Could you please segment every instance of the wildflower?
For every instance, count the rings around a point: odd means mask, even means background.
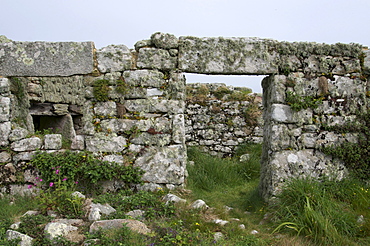
[[[201,225],[200,224],[196,222],[195,225],[197,226]]]
[[[39,181],[42,182],[44,180],[40,178]]]
[[[78,181],[75,181],[75,184],[78,184]]]
[[[59,174],[60,170],[58,168],[56,171],[56,174]]]
[[[33,186],[34,185],[28,185],[28,189],[31,189]]]
[[[68,178],[64,178],[63,180],[62,178],[62,181],[66,181],[67,179]]]
[[[50,182],[49,186],[51,187],[55,184],[53,182]]]

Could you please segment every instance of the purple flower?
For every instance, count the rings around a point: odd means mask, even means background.
[[[55,173],[58,174],[59,174],[60,170],[58,168]]]
[[[28,185],[28,189],[31,189],[33,186],[34,185]]]
[[[44,180],[40,178],[39,181],[42,182]]]
[[[49,186],[51,187],[55,184],[53,182],[50,182]]]
[[[62,178],[62,181],[66,181],[67,179],[68,178],[64,178],[63,180]]]
[[[75,184],[78,184],[78,181],[76,181]]]

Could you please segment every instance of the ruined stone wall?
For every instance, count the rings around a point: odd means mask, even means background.
[[[206,83],[194,83],[192,84],[187,84],[187,94],[185,120],[186,132],[186,142],[187,146],[197,146],[209,154],[221,157],[229,157],[233,155],[237,146],[247,142],[258,143],[262,143],[263,137],[262,98],[260,95],[251,92],[250,88],[227,86],[221,83],[204,84]]]
[[[341,178],[347,173],[343,163],[321,152],[321,147],[325,145],[338,144],[344,141],[357,141],[358,134],[337,134],[327,130],[326,125],[343,124],[349,120],[356,120],[356,112],[368,111],[370,54],[368,48],[355,44],[322,44],[301,42],[295,43],[279,42],[272,40],[253,38],[210,38],[180,37],[179,68],[183,71],[191,73],[218,74],[269,75],[263,82],[263,106],[264,110],[263,153],[261,163],[261,178],[260,187],[261,193],[265,200],[269,200],[281,190],[281,185],[291,177],[315,177],[328,176],[336,178]]]
[[[146,171],[143,177],[146,187],[153,188],[161,184],[171,188],[184,184],[186,156],[184,123],[185,97],[185,77],[173,68],[177,67],[178,40],[174,37],[173,44],[169,47],[167,41],[162,47],[158,39],[156,49],[151,41],[140,42],[135,46],[136,50],[131,50],[123,45],[113,45],[97,50],[91,42],[78,43],[18,42],[11,41],[0,44],[0,73],[1,77],[0,116],[0,144],[2,149],[0,155],[1,169],[0,185],[9,190],[25,187],[39,174],[26,164],[38,150],[51,152],[69,149],[73,151],[87,150],[93,152],[102,159],[139,167]],[[155,36],[152,41],[156,42]]]
[[[253,38],[217,38],[177,37],[170,34],[154,33],[149,40],[139,41],[132,50],[123,45],[112,45],[96,51],[92,42],[63,42],[59,43],[39,42],[14,42],[1,38],[0,55],[0,120],[1,170],[1,185],[28,183],[33,170],[28,170],[26,163],[38,149],[49,151],[58,151],[62,148],[93,151],[103,158],[137,166],[145,170],[144,180],[148,186],[165,185],[173,187],[183,184],[186,174],[185,115],[185,79],[181,72],[205,74],[244,75],[268,75],[263,82],[264,132],[261,183],[261,194],[267,200],[276,194],[287,179],[301,175],[317,177],[324,175],[342,177],[346,172],[343,164],[319,151],[322,145],[347,141],[357,141],[356,134],[338,135],[325,129],[325,125],[341,124],[350,119],[356,119],[356,111],[368,110],[368,76],[370,72],[370,51],[358,44],[322,44],[301,42],[297,43],[279,42],[274,40]],[[221,98],[207,105],[189,104],[188,111],[192,127],[203,127],[200,121],[207,121],[209,108],[240,111],[241,102],[225,101]],[[210,122],[207,129],[195,129],[204,139],[219,134],[216,125],[222,128],[226,127],[224,122]],[[56,128],[54,134],[48,134],[41,138],[36,131],[51,127]],[[225,140],[235,144],[248,136],[240,135],[240,139]],[[314,105],[302,106],[307,100],[320,102]],[[243,128],[242,121],[232,125]]]

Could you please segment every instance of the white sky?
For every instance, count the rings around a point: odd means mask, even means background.
[[[112,44],[124,44],[132,49],[137,41],[150,38],[151,34],[157,31],[171,33],[177,36],[219,37],[253,37],[270,38],[281,41],[312,41],[320,43],[359,43],[370,47],[370,0],[227,0],[74,0],[0,0],[0,35],[4,35],[13,40],[22,41],[94,41],[97,49]],[[226,82],[231,85],[251,87],[255,92],[260,92],[260,81],[262,77],[249,79],[249,76],[224,78],[203,76],[199,77],[187,76],[189,82],[197,82],[201,80],[207,82]]]

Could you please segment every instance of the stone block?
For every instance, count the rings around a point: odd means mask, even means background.
[[[184,113],[185,106],[185,102],[183,101],[171,100],[149,99],[139,99],[137,100],[129,100],[125,101],[125,105],[126,109],[132,112],[142,112],[161,113],[180,114]]]
[[[133,58],[130,50],[127,46],[123,45],[109,45],[109,46],[99,49],[97,52],[98,69],[103,73],[111,72],[128,70],[128,69],[132,68],[132,64]]]
[[[93,233],[101,229],[104,230],[115,229],[123,227],[123,225],[127,226],[131,230],[137,233],[143,234],[147,234],[151,233],[151,230],[147,228],[147,226],[143,223],[139,221],[130,219],[116,219],[112,220],[105,220],[95,221],[90,227],[89,233]]]
[[[179,144],[184,144],[185,142],[185,118],[184,114],[177,114],[172,117],[172,139],[174,143]]]
[[[160,90],[156,88],[148,88],[150,89],[146,89],[146,93],[147,91],[146,96],[149,97],[156,97],[161,96],[163,95],[163,91]]]
[[[11,101],[9,97],[4,97],[0,96],[0,122],[4,122],[9,120],[10,116],[10,105]]]
[[[5,151],[1,151],[3,152],[0,152],[0,163],[6,163],[12,160],[12,157],[10,153]]]
[[[83,135],[76,135],[75,138],[72,139],[71,148],[71,149],[78,150],[84,150],[85,148],[85,136]]]
[[[64,223],[56,222],[50,222],[45,226],[44,230],[47,238],[51,240],[61,236],[65,236],[69,233],[73,231],[77,231],[78,229],[78,227],[72,226]]]
[[[137,63],[137,67],[139,68],[150,69],[167,70],[171,70],[177,68],[177,57],[172,57],[169,52],[169,51],[163,49],[147,48],[141,48],[139,51]]]
[[[271,107],[271,119],[277,122],[286,123],[294,123],[296,122],[293,116],[293,112],[290,106],[282,104],[273,104]]]
[[[154,33],[151,37],[151,41],[157,48],[168,49],[174,49],[178,48],[179,45],[179,41],[177,37],[176,37],[172,34],[157,32],[158,33]]]
[[[40,149],[41,147],[42,142],[40,138],[36,137],[30,137],[32,138],[23,139],[12,143],[11,146],[12,150],[19,152],[30,151]]]
[[[93,70],[93,54],[94,46],[93,42],[9,42],[0,44],[0,75],[5,76],[68,76],[76,74],[90,74]]]
[[[47,150],[58,150],[62,148],[62,135],[60,134],[48,134],[44,136],[44,142],[46,151]]]
[[[152,134],[145,132],[143,132],[138,136],[132,139],[131,142],[132,143],[137,145],[156,146],[160,146],[162,147],[168,145],[171,141],[171,135],[169,134]]]
[[[124,71],[123,74],[123,78],[125,79],[125,83],[129,86],[136,87],[151,87],[158,88],[164,85],[166,81],[164,79],[164,74],[161,72],[154,70],[135,70],[131,71]]]
[[[186,155],[186,151],[183,145],[172,145],[164,147],[151,146],[145,149],[145,152],[141,156],[137,158],[134,164],[135,167],[140,167],[145,172],[142,178],[145,181],[150,183],[165,184],[172,184],[179,185],[184,183],[185,175]]]
[[[22,152],[18,153],[13,156],[13,160],[14,162],[25,161],[29,161],[35,156],[36,152],[37,151],[32,151],[28,152],[28,151],[26,152]]]
[[[11,130],[11,123],[9,122],[3,122],[5,123],[0,123],[0,146],[5,146],[9,144],[9,137]]]
[[[10,87],[9,80],[6,78],[1,78],[0,76],[0,94],[5,94],[9,93]]]
[[[25,234],[23,234],[19,232],[12,230],[7,230],[6,232],[6,236],[7,240],[21,239],[18,245],[27,246],[31,246],[33,238]]]
[[[107,155],[103,157],[103,161],[113,162],[121,164],[123,164],[124,159],[122,155]]]
[[[116,103],[112,101],[109,101],[105,102],[97,102],[94,107],[94,111],[95,115],[108,116],[115,116],[116,114],[117,109],[116,108]]]
[[[127,142],[125,138],[121,136],[107,136],[104,134],[97,134],[94,136],[87,136],[85,137],[86,149],[87,151],[96,152],[119,152],[123,151],[126,147]]]
[[[262,75],[278,73],[278,67],[276,64],[275,60],[277,56],[274,52],[270,52],[268,43],[274,41],[255,38],[222,38],[224,37],[212,38],[180,37],[179,58],[179,69],[185,72],[193,73],[238,75],[239,74],[249,74]]]

